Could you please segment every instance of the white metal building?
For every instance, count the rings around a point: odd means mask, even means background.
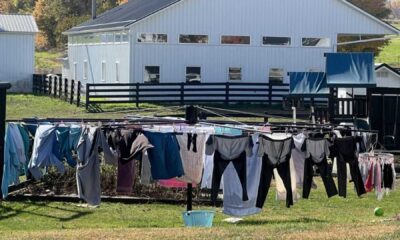
[[[338,35],[398,35],[399,30],[367,13],[344,0],[303,0],[299,1],[289,0],[132,0],[125,4],[109,11],[92,20],[75,27],[66,32],[69,38],[68,55],[64,72],[70,78],[81,80],[86,83],[182,82],[189,81],[214,82],[236,81],[249,82],[288,81],[287,72],[311,71],[325,71],[325,53],[336,51]]]
[[[34,71],[35,34],[38,33],[38,28],[34,19],[33,16],[27,15],[6,15],[0,14],[0,82],[10,82],[12,85],[11,91],[16,92],[32,92],[32,79]]]

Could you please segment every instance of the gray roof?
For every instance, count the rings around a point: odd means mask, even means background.
[[[12,14],[8,15],[0,14],[0,33],[9,32],[30,33],[35,33],[39,32],[37,25],[33,16],[29,15],[22,15]]]
[[[65,33],[77,33],[87,31],[100,30],[98,29],[118,28],[125,27],[138,21],[163,9],[182,0],[131,0],[127,3],[122,5],[105,12],[97,17],[96,19],[88,21],[69,30]]]

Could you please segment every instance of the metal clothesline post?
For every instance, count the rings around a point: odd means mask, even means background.
[[[6,99],[7,89],[11,88],[11,84],[7,83],[0,83],[0,182],[2,182],[3,176],[4,155],[4,147],[5,141],[4,143],[5,131],[5,126],[6,120],[5,122],[6,116]],[[2,194],[0,194],[0,199],[2,199]],[[1,187],[1,183],[0,186],[0,191],[2,190]]]

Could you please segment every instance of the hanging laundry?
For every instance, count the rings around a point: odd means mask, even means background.
[[[26,161],[23,167],[24,169],[25,175],[28,176],[30,175],[28,167],[29,162],[28,160],[30,157],[30,151],[31,141],[29,137],[29,133],[22,124],[17,124],[23,143],[23,145],[25,153]]]
[[[55,166],[59,173],[63,174],[65,170],[64,165],[55,153],[59,147],[57,140],[56,131],[56,127],[52,125],[40,125],[37,129],[34,141],[32,156],[29,165],[29,170],[34,178],[37,180],[41,179],[45,170],[45,167]]]
[[[72,149],[73,149],[70,144],[70,132],[71,128],[69,127],[57,127],[56,130],[56,134],[59,148],[57,152],[58,154],[57,153],[59,159],[63,159],[65,158],[69,166],[74,167],[76,166],[76,162],[73,158],[72,153]]]
[[[215,205],[217,198],[223,174],[227,166],[231,163],[234,165],[235,169],[240,180],[243,191],[242,198],[243,202],[248,200],[247,187],[247,182],[246,184],[247,176],[246,166],[247,168],[246,158],[252,156],[252,141],[250,137],[246,136],[245,137],[241,136],[218,136],[214,135],[209,138],[207,142],[206,150],[206,154],[210,155],[214,154],[214,162],[212,178],[211,199]]]
[[[109,137],[110,139],[109,144],[111,141],[110,147],[116,152],[116,156],[118,160],[117,177],[117,192],[127,193],[131,193],[133,188],[134,181],[135,175],[134,176],[135,170],[135,162],[133,159],[129,160],[130,153],[132,144],[136,138],[136,133],[132,130],[123,130],[117,129],[110,133]]]
[[[205,156],[205,146],[207,138],[207,135],[203,134],[191,133],[185,133],[181,135],[176,135],[176,137],[180,147],[180,153],[182,161],[184,172],[184,176],[179,179],[189,183],[199,184],[201,181],[203,169],[203,163]]]
[[[180,177],[184,175],[184,169],[183,171],[182,161],[179,150],[179,145],[175,135],[171,133],[161,133],[145,131],[144,134],[148,139],[150,143],[155,147],[147,150],[151,166],[152,179],[156,180],[169,179],[176,177]]]
[[[335,155],[337,158],[337,166],[338,182],[339,196],[346,197],[347,193],[347,167],[346,163],[350,163],[350,171],[351,175],[356,191],[357,195],[360,196],[366,193],[363,180],[361,174],[359,167],[358,158],[356,155],[358,138],[354,137],[345,137],[343,138],[339,138],[335,139],[334,143]]]
[[[303,198],[308,199],[311,189],[313,181],[313,176],[314,174],[313,167],[315,164],[318,168],[326,190],[327,195],[329,198],[334,196],[338,194],[337,188],[333,179],[331,171],[326,158],[330,155],[330,144],[327,139],[322,138],[318,138],[314,139],[310,138],[306,140],[306,158],[304,168]]]
[[[286,190],[286,207],[290,208],[289,207],[293,205],[293,196],[290,172],[290,163],[291,153],[293,146],[293,140],[292,136],[287,136],[287,135],[282,138],[282,135],[276,135],[270,134],[267,136],[262,134],[259,138],[259,146],[258,156],[262,158],[262,168],[259,187],[258,194],[257,202],[256,206],[260,208],[263,207],[268,194],[273,174],[273,170],[276,169],[282,180]]]
[[[103,133],[99,127],[86,127],[82,129],[82,133],[77,147],[78,159],[76,176],[78,192],[79,197],[91,205],[99,205],[101,200],[100,171],[99,148],[103,149],[104,155],[105,163],[115,165],[117,161],[112,153],[110,148]]]
[[[26,159],[24,144],[23,140],[20,133],[18,126],[12,123],[9,123],[6,129],[5,141],[4,150],[4,156],[3,175],[1,188],[2,190],[2,195],[4,199],[8,196],[8,189],[10,185],[14,185],[19,184],[19,178],[20,174],[21,166],[24,166],[27,160]]]
[[[252,149],[252,153],[251,157],[247,157],[247,164],[246,168],[247,172],[247,192],[249,197],[248,201],[243,201],[242,197],[243,195],[243,189],[239,186],[241,186],[241,182],[235,168],[233,164],[231,163],[227,166],[223,174],[223,213],[228,215],[235,216],[244,216],[256,214],[261,212],[262,210],[256,207],[256,205],[261,169],[262,162],[261,158],[257,155],[259,146],[258,144],[254,144]],[[252,137],[252,142],[258,142],[258,134],[254,134]]]

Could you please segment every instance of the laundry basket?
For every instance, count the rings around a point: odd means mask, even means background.
[[[186,227],[212,227],[215,214],[215,212],[213,211],[200,210],[197,210],[193,211],[189,211],[183,212],[183,219]]]

